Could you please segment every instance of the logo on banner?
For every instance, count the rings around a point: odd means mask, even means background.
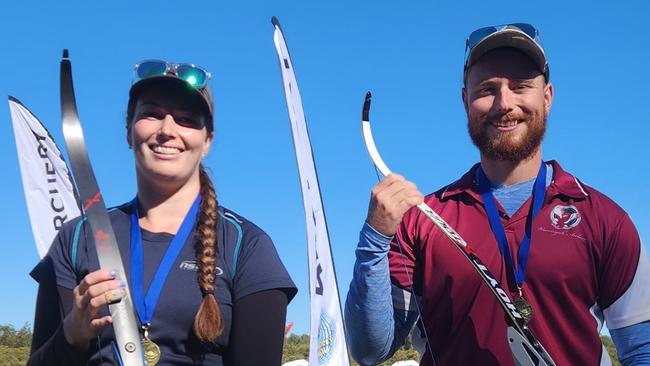
[[[556,205],[551,212],[550,217],[553,227],[566,230],[576,227],[581,221],[581,216],[579,212],[576,207],[572,205],[566,206],[560,205]]]
[[[335,352],[337,338],[336,329],[332,320],[326,313],[322,312],[321,314],[318,335],[318,365],[324,365],[328,364]]]

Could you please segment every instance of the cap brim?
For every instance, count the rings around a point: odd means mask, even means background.
[[[542,48],[533,40],[529,36],[522,32],[514,29],[504,29],[504,30],[491,34],[479,42],[470,52],[466,65],[466,69],[470,67],[482,56],[492,50],[504,47],[511,47],[519,50],[529,56],[538,67],[542,73],[547,73],[547,66],[546,57]]]
[[[195,96],[201,102],[204,107],[206,112],[212,116],[212,107],[209,103],[206,96],[205,96],[197,89],[190,85],[185,81],[179,78],[171,76],[156,76],[140,80],[131,86],[129,93],[129,98],[134,100],[136,98],[145,90],[152,88],[159,88],[172,89],[176,90],[180,93],[184,93]]]

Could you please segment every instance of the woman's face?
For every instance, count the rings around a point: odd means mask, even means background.
[[[208,153],[213,137],[213,133],[208,133],[206,128],[207,118],[202,111],[200,102],[194,97],[187,94],[152,88],[143,92],[139,97],[135,106],[128,137],[130,144],[134,151],[138,179],[157,186],[174,186],[179,187],[194,179],[198,182],[199,176],[199,166],[203,157]],[[203,127],[186,127],[194,125]]]

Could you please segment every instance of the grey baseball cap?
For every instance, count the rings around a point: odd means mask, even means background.
[[[546,56],[538,30],[532,25],[525,23],[513,23],[504,25],[484,27],[473,31],[466,40],[466,52],[464,68],[464,81],[466,78],[468,69],[481,57],[488,52],[497,48],[508,47],[514,48],[526,54],[537,66],[544,75],[547,83],[550,75]]]

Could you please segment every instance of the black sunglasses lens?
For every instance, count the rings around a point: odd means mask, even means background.
[[[144,79],[150,77],[164,75],[167,68],[166,63],[157,61],[147,61],[138,65],[136,72],[139,79]]]
[[[206,72],[194,66],[182,64],[177,67],[176,72],[178,77],[184,80],[192,86],[196,88],[200,88],[205,86],[207,80],[207,76]]]
[[[488,26],[490,27],[486,27],[478,29],[472,32],[468,38],[468,42],[467,45],[468,49],[472,49],[474,47],[484,38],[491,34],[496,32],[497,28],[493,26]]]

